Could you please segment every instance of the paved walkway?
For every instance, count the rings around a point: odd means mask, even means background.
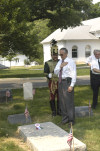
[[[23,87],[23,83],[30,82],[34,83],[33,84],[33,87],[36,88],[48,87],[47,80],[45,77],[36,77],[32,78],[10,78],[0,79],[0,89],[13,89],[22,88]],[[77,85],[89,85],[90,83],[90,77],[88,76],[77,76],[76,86]]]

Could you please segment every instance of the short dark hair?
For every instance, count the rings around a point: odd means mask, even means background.
[[[94,49],[94,55],[97,51],[98,52],[100,53],[100,50],[98,49]]]
[[[68,54],[68,50],[66,48],[62,48],[59,50],[62,50],[66,53]]]

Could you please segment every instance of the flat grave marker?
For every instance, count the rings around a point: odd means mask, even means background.
[[[53,123],[51,122],[43,122],[45,123],[40,123],[40,128],[42,129],[37,130],[35,126],[35,124],[20,126],[18,127],[18,131],[19,133],[27,143],[29,147],[30,147],[32,151],[70,151],[70,148],[67,142],[68,137],[68,133],[64,130],[59,127]],[[74,151],[86,151],[86,145],[74,137]]]
[[[79,106],[79,107],[75,107],[75,115],[76,117],[89,117],[89,116],[93,116],[93,111],[91,107],[90,111],[89,111],[89,106]],[[90,113],[89,113],[90,112]]]
[[[27,119],[24,113],[20,113],[22,114],[18,114],[10,115],[8,117],[8,122],[11,124],[26,124],[31,123],[31,119],[30,114],[28,118]]]

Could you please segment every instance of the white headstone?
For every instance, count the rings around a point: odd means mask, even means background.
[[[24,96],[24,100],[32,100],[33,98],[33,87],[31,82],[27,82],[23,84],[23,88]]]

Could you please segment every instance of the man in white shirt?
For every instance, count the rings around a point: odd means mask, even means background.
[[[96,58],[95,55],[95,49],[93,53],[93,54],[87,58],[86,63],[87,64],[90,66],[90,84],[92,89],[92,80],[93,82],[92,75],[92,71],[91,67],[92,61]]]
[[[74,87],[76,80],[76,65],[73,60],[67,57],[68,53],[68,50],[65,48],[61,48],[60,51],[61,60],[58,62],[54,70],[54,72],[57,76],[58,74],[59,80],[58,88],[59,96],[59,100],[61,108],[62,122],[62,124],[70,123],[74,124],[75,119],[75,115],[74,98]],[[60,76],[60,75],[61,71],[62,73],[61,77]],[[60,81],[60,77],[61,79]]]
[[[94,52],[92,55],[87,58],[86,63],[87,64],[91,67],[92,60],[96,59],[95,58],[95,49]]]
[[[94,52],[95,57],[92,61],[91,65],[92,75],[92,83],[93,95],[93,99],[92,108],[95,109],[97,105],[98,101],[98,96],[100,84],[100,62],[99,64],[100,60],[100,50],[95,50],[95,54]]]

